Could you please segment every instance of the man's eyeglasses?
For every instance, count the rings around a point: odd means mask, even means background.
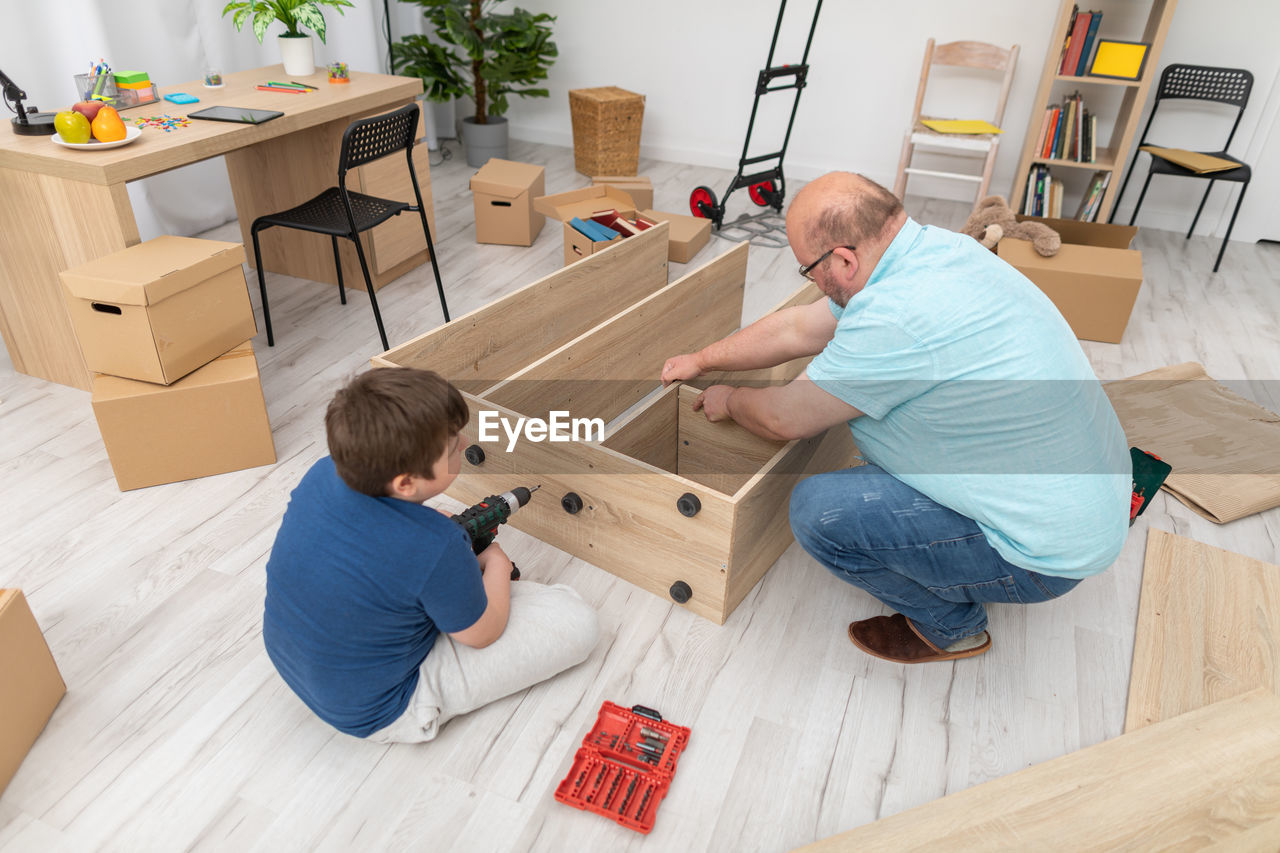
[[[821,264],[825,260],[838,248],[843,248],[851,251],[855,251],[856,247],[849,245],[837,246],[830,249],[824,253],[815,261],[807,265],[802,265],[799,269],[800,275],[807,280],[812,281],[811,271]]]

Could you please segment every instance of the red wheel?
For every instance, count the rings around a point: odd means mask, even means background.
[[[748,190],[750,199],[758,206],[765,207],[772,205],[770,198],[776,192],[774,182],[770,179],[750,186]]]
[[[713,218],[712,211],[716,206],[716,197],[713,191],[705,186],[699,186],[692,191],[690,198],[690,208],[693,216],[704,218]]]

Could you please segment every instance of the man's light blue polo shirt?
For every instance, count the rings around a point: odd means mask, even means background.
[[[834,338],[806,370],[819,387],[866,413],[848,423],[864,457],[935,501],[975,520],[999,555],[1019,567],[1052,575],[1082,577],[1102,571],[1117,558],[1127,533],[1131,468],[1125,437],[1114,412],[1070,328],[1050,300],[1025,277],[968,236],[907,220],[877,265],[868,283],[843,309],[831,302],[838,324]]]

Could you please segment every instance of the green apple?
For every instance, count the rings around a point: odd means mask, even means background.
[[[64,142],[76,144],[89,143],[91,136],[91,126],[89,120],[82,114],[73,110],[67,110],[56,113],[54,121],[55,129]]]

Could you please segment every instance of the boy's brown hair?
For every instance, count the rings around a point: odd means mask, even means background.
[[[431,478],[433,466],[446,451],[448,440],[467,424],[470,415],[461,394],[437,373],[413,368],[376,368],[359,375],[335,394],[326,411],[325,422],[329,449],[339,475],[351,489],[372,496],[386,496],[388,484],[401,473]]]

